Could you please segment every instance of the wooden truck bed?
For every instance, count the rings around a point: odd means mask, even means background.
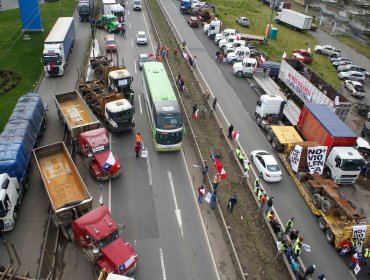
[[[57,143],[42,147],[34,150],[35,157],[38,165],[39,170],[53,208],[55,210],[65,207],[69,207],[70,206],[91,198],[69,154],[63,142]]]

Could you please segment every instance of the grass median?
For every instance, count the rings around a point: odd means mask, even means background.
[[[44,41],[60,14],[60,4],[57,2],[51,2],[40,5],[40,11],[42,19],[43,32],[22,32],[22,29],[19,9],[4,11],[0,11],[0,69],[7,69],[14,70],[21,75],[21,80],[17,87],[7,92],[0,95],[0,131],[2,131],[19,97],[29,91],[35,88],[42,72],[41,59]],[[72,0],[64,0],[62,3],[62,9],[61,11],[63,16],[71,16],[76,6],[76,1]],[[23,40],[24,35],[29,35],[31,40]]]
[[[248,279],[290,279],[288,271],[282,259],[280,258],[276,259],[274,254],[276,246],[261,214],[256,220],[254,217],[257,211],[257,206],[246,182],[241,182],[241,172],[233,156],[230,156],[230,149],[223,134],[219,134],[219,127],[216,121],[210,113],[209,106],[204,114],[200,113],[199,119],[195,121],[191,118],[188,120],[191,122],[202,154],[210,168],[210,175],[212,179],[215,172],[210,155],[211,150],[222,154],[220,160],[228,174],[227,180],[223,180],[220,185],[217,196],[225,218],[226,223],[230,228],[231,235],[244,272],[248,274]],[[203,104],[202,92],[197,82],[191,69],[182,56],[181,51],[176,57],[172,52],[175,48],[180,50],[168,24],[162,14],[156,0],[147,0],[148,5],[152,13],[155,26],[159,34],[160,40],[162,44],[169,47],[171,51],[168,58],[169,67],[175,77],[180,72],[185,79],[186,89],[180,92],[184,105],[187,117],[192,114],[192,106],[195,104]],[[238,196],[238,203],[233,213],[227,211],[226,206],[230,197],[233,192],[236,192]],[[187,125],[187,130],[190,134],[190,129]]]

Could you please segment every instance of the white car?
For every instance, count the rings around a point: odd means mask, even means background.
[[[137,45],[146,45],[148,43],[148,39],[146,33],[143,31],[139,31],[136,37],[136,41]]]
[[[255,150],[251,152],[250,156],[251,162],[253,162],[264,181],[269,182],[278,182],[282,180],[282,172],[277,162],[273,156],[269,153],[267,151],[261,150]]]
[[[363,73],[355,71],[348,71],[344,72],[339,72],[338,77],[343,80],[349,80],[358,81],[362,83],[364,83],[366,79],[365,75]]]
[[[319,54],[323,54],[328,55],[331,57],[339,57],[341,54],[341,52],[334,47],[329,45],[325,45],[321,46],[322,45],[317,45],[314,47],[314,51]]]
[[[349,90],[351,95],[355,97],[364,98],[366,95],[365,89],[363,85],[359,82],[355,81],[347,80],[345,82],[345,87]]]

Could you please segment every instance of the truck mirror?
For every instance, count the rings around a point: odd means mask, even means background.
[[[123,232],[125,228],[125,223],[121,224],[119,224],[117,225],[118,229],[119,232]]]
[[[260,100],[258,100],[256,104],[258,105],[256,106],[261,106],[261,104],[262,104]]]

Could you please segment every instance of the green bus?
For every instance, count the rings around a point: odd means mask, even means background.
[[[174,151],[181,150],[184,129],[180,107],[170,81],[165,70],[163,63],[159,62],[145,62],[143,69],[144,94],[148,113],[153,133],[153,138],[155,145],[156,151]]]

